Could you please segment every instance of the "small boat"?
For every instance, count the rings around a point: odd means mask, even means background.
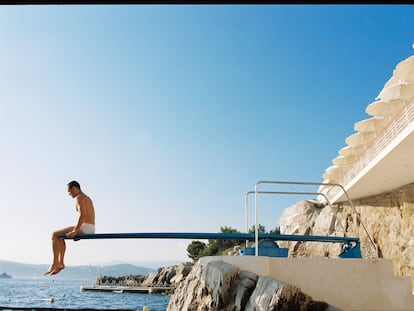
[[[111,292],[116,293],[123,293],[123,290],[121,289],[117,290],[114,290]]]
[[[0,273],[0,278],[8,279],[13,278],[5,272],[1,274]]]

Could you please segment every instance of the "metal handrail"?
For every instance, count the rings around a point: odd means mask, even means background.
[[[305,195],[319,195],[323,196],[334,213],[334,216],[337,222],[341,228],[344,234],[344,236],[346,236],[346,232],[342,224],[338,218],[332,205],[328,198],[324,193],[320,192],[306,192],[284,191],[258,191],[258,194],[276,194]],[[248,233],[249,227],[249,219],[248,214],[249,209],[248,204],[248,196],[252,194],[255,194],[255,191],[248,191],[245,195],[245,223],[246,233]],[[246,239],[246,246],[247,248],[247,243],[248,241]]]
[[[259,241],[258,222],[258,204],[259,184],[273,184],[306,185],[311,185],[326,186],[337,187],[341,188],[345,195],[359,222],[367,235],[369,240],[375,251],[375,256],[378,256],[378,252],[376,246],[368,232],[359,215],[352,201],[347,193],[345,189],[341,184],[335,183],[331,183],[309,182],[304,182],[282,181],[258,181],[255,185],[255,246],[256,244],[255,252],[255,256],[258,256]]]

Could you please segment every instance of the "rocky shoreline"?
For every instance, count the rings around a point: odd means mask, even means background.
[[[267,276],[260,276],[248,271],[243,271],[232,265],[218,260],[209,262],[203,265],[199,261],[194,264],[189,262],[168,267],[159,268],[157,272],[146,275],[128,275],[119,277],[101,276],[97,278],[96,285],[102,286],[157,287],[171,287],[171,291],[166,293],[171,295],[167,311],[182,310],[209,310],[213,311],[224,310],[240,311],[247,310],[289,310],[312,311],[337,311],[340,310],[324,302],[316,301],[296,287]]]
[[[159,268],[157,272],[152,273],[145,275],[127,275],[118,277],[106,276],[98,276],[95,284],[99,286],[119,286],[142,287],[167,287],[171,288],[170,294],[173,292],[179,282],[184,279],[188,276],[192,269],[193,263],[187,262],[179,265],[175,265],[167,267],[163,267]]]
[[[299,288],[267,276],[260,275],[247,271],[243,271],[231,264],[218,260],[214,260],[208,262],[203,265],[200,261],[195,264],[190,274],[181,282],[178,285],[170,299],[167,311],[182,310],[189,310],[194,311],[198,310],[225,311],[264,310],[270,311],[283,310],[312,311],[340,311],[337,308],[324,302],[314,300],[308,295],[302,292]]]

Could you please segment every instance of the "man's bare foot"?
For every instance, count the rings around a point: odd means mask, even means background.
[[[62,264],[63,265],[56,264],[52,264],[48,270],[44,274],[45,276],[50,274],[51,275],[57,274],[59,272],[66,267]]]
[[[53,270],[52,270],[50,274],[52,275],[56,275],[57,274],[66,267],[64,266],[66,265],[62,264],[58,266]]]
[[[56,267],[56,265],[52,264],[49,268],[44,274],[44,276],[51,274],[51,273]]]

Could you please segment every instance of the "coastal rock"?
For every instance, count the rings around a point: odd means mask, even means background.
[[[99,276],[96,281],[96,285],[129,286],[156,287],[175,287],[176,282],[183,280],[190,273],[193,263],[187,262],[179,265],[172,266],[159,268],[156,273],[151,273],[147,275],[130,275],[117,277],[107,276]]]
[[[238,285],[234,287],[234,293],[232,293],[234,300],[235,310],[244,310],[247,303],[251,296],[251,295],[255,288],[257,280],[257,275],[251,272],[245,271],[241,271],[240,270],[236,284]]]
[[[169,305],[167,310],[228,310],[224,308],[229,303],[229,292],[231,288],[232,281],[237,277],[238,269],[232,265],[219,261],[221,262],[213,262],[205,267],[203,269],[202,265],[196,264],[186,279],[178,284],[178,286],[174,292],[170,299]]]
[[[170,280],[170,284],[174,285],[182,280],[187,277],[189,273],[190,273],[193,266],[193,263],[191,263],[187,262],[187,263],[180,264],[176,269],[176,274]]]
[[[323,302],[313,301],[311,297],[301,292],[299,288],[290,285],[271,278],[266,276],[258,276],[251,272],[241,271],[236,267],[222,261],[211,261],[203,266],[199,263],[196,264],[186,279],[180,283],[172,295],[167,310],[171,311],[177,310],[200,311],[204,310],[219,311],[265,310],[268,311],[277,310],[292,310],[307,311],[338,310]]]
[[[372,258],[377,257],[381,258],[392,259],[395,274],[401,276],[410,276],[414,285],[414,184],[410,184],[378,195],[353,200],[353,203],[375,246],[373,246],[357,216],[348,202],[339,203],[334,205],[334,211],[328,206],[321,209],[316,207],[312,202],[302,201],[284,211],[280,219],[281,234],[294,234],[329,235],[355,237],[360,237],[362,254],[364,258]],[[341,251],[341,245],[337,243],[300,242],[296,243],[288,242],[279,242],[280,247],[289,247],[289,257],[337,257]]]
[[[259,276],[256,287],[250,298],[249,302],[246,306],[246,310],[267,310],[271,311],[276,310],[295,310],[299,311],[314,310],[339,310],[334,308],[326,303],[313,301],[311,297],[305,294],[298,288],[267,276]]]
[[[145,280],[140,285],[149,287],[154,286],[173,286],[178,279],[183,279],[188,275],[191,270],[193,264],[188,262],[177,265],[167,267],[159,268],[157,273],[153,273],[149,274]]]
[[[125,276],[116,277],[108,276],[98,276],[96,280],[96,285],[110,285],[115,286],[113,285],[124,286],[138,286],[145,280],[147,276],[145,275],[129,275]]]

